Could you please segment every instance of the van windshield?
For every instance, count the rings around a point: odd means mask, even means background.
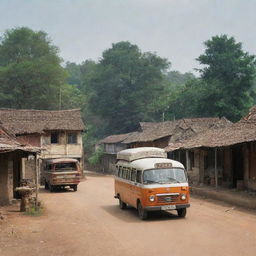
[[[184,169],[176,168],[173,168],[169,169],[153,169],[144,171],[143,176],[143,183],[145,184],[160,183],[158,184],[175,183],[182,183],[187,182],[187,178]]]
[[[72,163],[66,162],[68,163],[59,163],[55,164],[55,171],[61,172],[62,171],[75,171],[77,170],[76,165],[76,163]]]

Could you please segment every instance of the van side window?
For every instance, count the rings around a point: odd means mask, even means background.
[[[142,183],[142,178],[141,177],[142,171],[138,170],[137,171],[136,180],[138,183]]]
[[[131,172],[131,181],[134,181],[135,183],[136,179],[136,169],[133,168]]]
[[[51,164],[47,164],[46,166],[46,170],[51,171],[53,169]]]

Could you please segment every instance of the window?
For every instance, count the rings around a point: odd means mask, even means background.
[[[136,169],[132,169],[131,174],[131,180],[135,182],[136,180]]]
[[[49,164],[47,164],[45,168],[46,170],[51,171],[53,169],[53,165]]]
[[[142,183],[142,181],[141,177],[142,171],[139,171],[138,169],[137,174],[136,180],[138,183]]]
[[[127,171],[127,169],[125,168],[123,168],[122,173],[122,178],[125,179],[126,179]]]
[[[68,163],[56,163],[55,166],[55,171],[61,171],[59,172],[64,171],[62,172],[67,171],[76,171],[77,169],[76,163],[70,163],[66,162]]]
[[[66,143],[71,144],[77,144],[77,134],[75,133],[69,133],[68,136],[68,142]]]
[[[130,168],[127,168],[127,172],[126,177],[127,180],[130,180],[131,172]]]
[[[59,141],[59,137],[57,132],[53,132],[52,134],[51,132],[51,144],[57,144]]]

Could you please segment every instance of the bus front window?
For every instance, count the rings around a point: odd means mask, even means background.
[[[144,171],[143,176],[143,180],[144,184],[159,183],[159,184],[172,183],[182,183],[187,182],[187,178],[184,169],[176,168],[173,168],[169,169],[153,169]]]

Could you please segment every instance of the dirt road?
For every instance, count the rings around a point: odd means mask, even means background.
[[[159,255],[163,256],[178,255],[205,255],[209,256],[213,255],[230,256],[242,255],[252,256],[256,255],[256,213],[236,210],[226,205],[221,205],[199,199],[191,199],[192,206],[188,211],[187,217],[183,219],[176,218],[176,213],[153,214],[146,222],[138,219],[136,209],[127,209],[123,211],[119,209],[117,200],[113,198],[113,178],[109,176],[88,176],[86,180],[80,184],[77,192],[62,192],[52,193],[46,192],[42,189],[41,197],[45,204],[47,211],[45,215],[40,217],[32,217],[10,213],[9,218],[12,226],[5,227],[2,224],[2,229],[7,228],[8,234],[4,236],[0,231],[0,256],[35,256],[66,256],[101,255],[122,256]]]

